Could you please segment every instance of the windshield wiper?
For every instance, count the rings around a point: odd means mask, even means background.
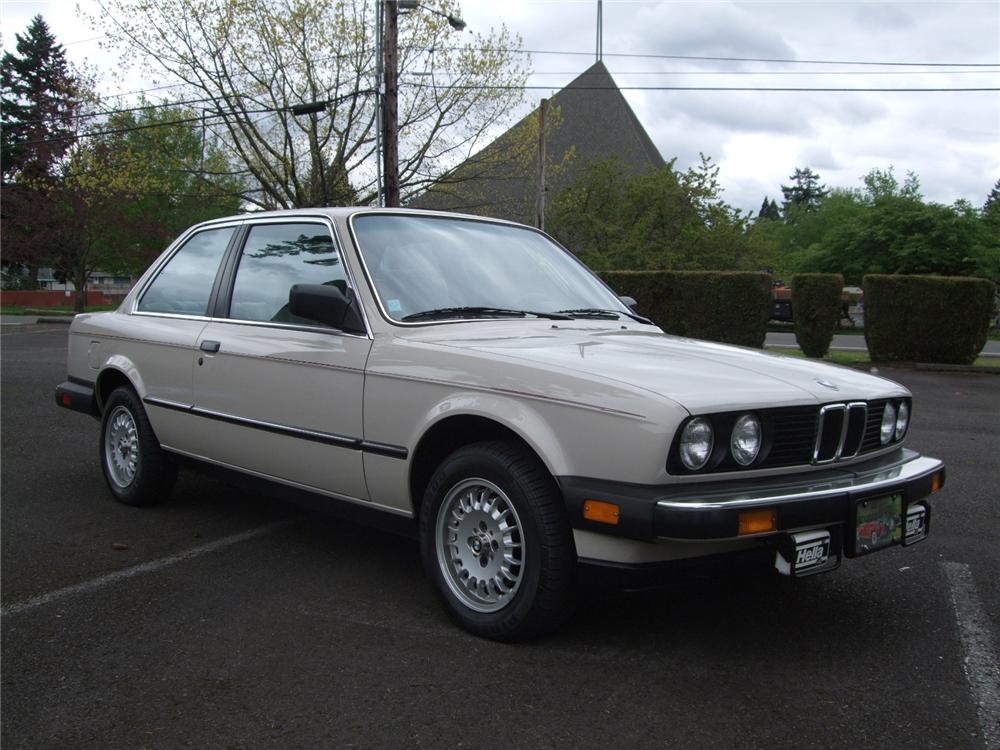
[[[455,317],[479,316],[492,317],[525,317],[530,315],[535,317],[559,320],[571,320],[571,316],[564,314],[481,306],[461,306],[432,309],[406,315],[401,320],[405,322],[420,320],[426,320]]]
[[[580,309],[559,310],[558,313],[563,313],[575,317],[585,317],[605,319],[617,319],[622,315],[626,315],[640,323],[651,325],[652,321],[649,319],[633,313],[608,309],[588,308],[582,308]]]

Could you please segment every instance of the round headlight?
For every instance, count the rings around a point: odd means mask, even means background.
[[[761,425],[759,419],[754,414],[745,414],[738,418],[733,428],[730,442],[730,446],[733,457],[740,466],[748,466],[755,460],[759,453],[761,445]]]
[[[906,433],[908,427],[909,417],[909,408],[907,402],[904,401],[900,403],[895,424],[895,432],[894,436],[896,441],[901,440]]]
[[[680,457],[683,464],[689,470],[696,471],[704,467],[710,457],[714,442],[712,425],[707,418],[696,418],[687,423],[682,432],[680,443]]]
[[[897,413],[894,404],[890,401],[885,404],[882,419],[880,436],[882,445],[886,445],[892,440],[896,427],[896,421]]]

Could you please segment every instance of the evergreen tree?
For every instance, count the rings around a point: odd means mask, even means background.
[[[772,220],[776,221],[781,219],[781,213],[776,201],[765,197],[757,216],[757,220]]]
[[[984,216],[991,215],[1000,214],[1000,179],[998,179],[988,195],[983,207],[983,212]]]
[[[78,105],[75,78],[66,59],[63,46],[57,43],[41,15],[35,15],[24,35],[16,34],[16,54],[4,53],[0,66],[0,108],[2,112],[2,135],[0,139],[3,182],[10,182],[17,174],[34,181],[51,176],[55,165],[71,146],[73,132],[71,126]]]
[[[811,211],[819,208],[822,201],[829,193],[828,189],[819,182],[819,175],[813,172],[809,167],[796,169],[790,177],[794,184],[790,186],[782,185],[781,187],[784,198],[783,208],[786,210],[793,205],[805,211]]]

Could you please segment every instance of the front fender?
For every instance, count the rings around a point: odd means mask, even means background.
[[[446,419],[458,416],[474,416],[488,419],[501,425],[517,435],[526,442],[545,464],[550,473],[557,475],[565,473],[571,464],[565,452],[564,446],[545,419],[525,401],[501,395],[466,391],[460,391],[449,395],[436,403],[422,415],[415,426],[414,433],[407,442],[408,445],[417,445],[424,434]]]

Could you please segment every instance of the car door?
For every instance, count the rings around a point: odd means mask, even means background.
[[[329,222],[317,217],[248,222],[239,250],[234,250],[213,318],[200,333],[194,375],[194,414],[201,419],[198,432],[191,440],[200,456],[266,477],[352,499],[367,499],[361,454],[364,369],[372,341],[367,333],[349,333],[289,313],[289,290],[293,284],[330,284],[344,289],[354,286]]]
[[[115,363],[126,369],[128,375],[138,382],[151,423],[161,444],[174,449],[185,450],[192,427],[189,409],[193,401],[192,375],[198,338],[209,319],[209,312],[221,282],[223,261],[239,230],[242,221],[197,229],[179,241],[141,288],[130,311],[128,334],[114,341]]]

